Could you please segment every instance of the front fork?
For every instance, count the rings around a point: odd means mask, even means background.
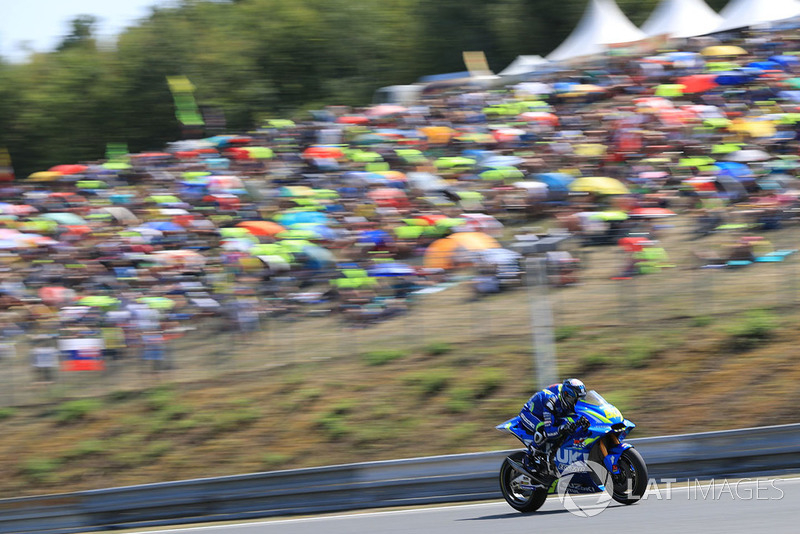
[[[594,460],[599,459],[607,470],[614,476],[618,476],[620,473],[618,462],[620,457],[624,451],[632,447],[630,444],[621,442],[616,434],[612,433],[608,433],[599,440],[594,450],[599,457]]]

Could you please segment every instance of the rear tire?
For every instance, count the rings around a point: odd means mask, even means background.
[[[644,494],[647,488],[648,478],[647,467],[642,457],[638,451],[633,448],[629,448],[624,451],[619,458],[618,465],[620,472],[617,476],[611,475],[613,482],[613,492],[612,496],[615,501],[627,505],[632,504],[640,500]]]
[[[525,513],[535,512],[543,505],[548,495],[547,487],[534,490],[519,488],[520,483],[530,484],[532,483],[527,475],[516,470],[511,465],[507,460],[504,460],[500,470],[499,479],[501,491],[508,504],[518,511]],[[514,461],[521,464],[526,455],[526,452],[516,452],[508,456]]]

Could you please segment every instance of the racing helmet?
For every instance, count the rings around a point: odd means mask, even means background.
[[[586,388],[582,381],[574,378],[571,378],[564,381],[560,388],[559,395],[559,399],[565,410],[569,412],[573,411],[578,400],[586,396]]]

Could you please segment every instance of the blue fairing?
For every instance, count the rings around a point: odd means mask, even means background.
[[[519,439],[524,444],[528,447],[533,445],[532,435],[526,431],[522,424],[519,415],[495,427],[498,430],[510,433]]]
[[[589,427],[584,430],[580,429],[561,445],[555,455],[555,464],[562,477],[571,472],[573,472],[568,488],[571,493],[589,493],[603,490],[603,486],[596,485],[589,473],[584,472],[588,467],[579,464],[589,462],[589,452],[605,434],[614,433],[621,442],[635,426],[632,422],[624,418],[619,410],[594,391],[590,391],[587,396],[579,401],[575,407],[575,413],[565,419],[575,421],[584,416],[589,422]],[[514,435],[528,448],[534,448],[533,435],[524,428],[519,415],[497,426],[497,429]],[[618,461],[623,452],[632,446],[626,443],[620,443],[608,449],[608,453],[602,460],[606,469],[613,473],[618,472]],[[549,491],[555,491],[555,482]]]
[[[608,455],[603,459],[604,465],[608,471],[615,473],[619,470],[617,464],[622,453],[626,450],[632,447],[629,443],[621,443],[608,450]]]

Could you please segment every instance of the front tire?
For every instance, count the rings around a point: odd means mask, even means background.
[[[627,505],[632,504],[640,500],[643,496],[647,488],[648,476],[646,464],[638,451],[633,448],[629,448],[624,451],[619,458],[618,465],[620,473],[617,475],[610,474],[613,481],[613,492],[612,496],[615,501]]]
[[[530,478],[525,474],[518,471],[512,467],[507,458],[504,460],[500,470],[499,479],[501,491],[508,504],[518,511],[525,513],[536,512],[544,503],[548,494],[547,488],[541,488],[534,490],[519,488],[520,484],[532,484]],[[515,452],[508,457],[518,463],[522,463],[526,455],[526,452]]]

